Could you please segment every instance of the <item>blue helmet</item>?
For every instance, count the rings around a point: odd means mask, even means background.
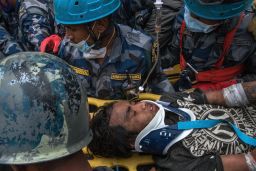
[[[69,155],[79,151],[89,143],[92,138],[92,134],[89,128],[89,121],[86,91],[81,85],[76,74],[68,64],[62,60],[54,56],[43,53],[32,52],[16,53],[0,61],[0,164],[27,164],[48,161]]]
[[[54,0],[54,6],[55,18],[57,22],[58,23],[70,25],[75,24],[81,24],[91,22],[105,17],[111,14],[119,8],[120,4],[120,0]]]
[[[253,0],[237,0],[231,3],[232,2],[222,2],[225,0],[185,0],[185,4],[186,6],[191,12],[200,17],[211,20],[223,20],[228,19],[232,17],[237,16],[246,9],[250,7],[252,4]]]

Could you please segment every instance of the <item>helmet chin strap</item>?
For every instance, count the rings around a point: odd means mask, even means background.
[[[97,49],[96,50],[101,48],[105,45],[103,45],[103,40],[106,38],[111,34],[111,39],[113,39],[113,34],[112,32],[116,33],[115,32],[115,28],[112,22],[109,22],[109,24],[105,31],[96,36],[96,35],[93,31],[95,26],[96,26],[97,21],[95,21],[92,26],[91,28],[88,26],[86,27],[88,32],[93,40],[95,45],[94,44],[93,49]],[[108,41],[107,46],[109,43]]]
[[[90,36],[93,40],[95,43],[97,41],[97,37],[93,31],[93,30],[95,26],[97,21],[93,22],[93,24],[91,28],[89,27],[91,26],[86,26],[86,30],[89,34]]]

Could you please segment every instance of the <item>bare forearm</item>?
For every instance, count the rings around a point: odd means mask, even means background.
[[[227,102],[224,97],[224,91],[212,91],[210,92],[206,92],[205,94],[207,98],[207,100],[209,104],[224,105],[228,105]],[[247,82],[242,84],[243,89],[249,103],[250,104],[256,104],[256,81],[251,81],[253,82]]]
[[[249,102],[251,103],[249,104],[256,104],[256,81],[252,81],[254,82],[250,82],[244,83],[242,84],[244,89]]]
[[[206,95],[207,101],[209,104],[222,105],[226,105],[225,100],[223,96],[223,95],[222,91],[209,91],[211,92],[206,92],[205,95]]]
[[[244,155],[245,154],[239,154],[237,155],[225,155],[221,156],[222,163],[223,165],[224,171],[249,171]]]
[[[222,155],[221,158],[224,170],[225,171],[249,171],[249,168],[247,163],[246,162],[245,155],[243,154],[238,154],[236,155]],[[252,157],[253,155],[254,161],[256,158],[256,150],[253,150],[251,153]]]

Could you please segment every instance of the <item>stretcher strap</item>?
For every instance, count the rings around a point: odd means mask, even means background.
[[[190,121],[182,122],[178,122],[178,129],[183,130],[191,129],[195,129],[210,128],[216,126],[217,124],[224,123],[230,125],[233,129],[239,138],[245,143],[252,146],[256,146],[256,139],[247,135],[240,130],[236,125],[225,120],[197,120],[195,121]]]
[[[220,120],[222,119],[216,120],[218,119],[214,120],[210,119],[211,120],[203,120],[185,121],[181,121],[177,123],[177,129],[180,130],[198,129],[211,128],[221,123],[223,123],[227,124],[232,127],[234,131],[241,140],[245,143],[252,146],[256,146],[256,139],[247,135],[240,130],[236,125],[226,120]],[[186,112],[181,110],[177,108],[175,108],[163,102],[159,101],[157,101],[161,104],[169,111],[173,112],[180,115],[185,116],[185,114]]]

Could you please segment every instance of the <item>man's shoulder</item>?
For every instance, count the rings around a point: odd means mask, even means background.
[[[52,2],[49,0],[23,0],[22,2],[21,0],[19,12],[20,13],[19,16],[23,16],[25,14],[34,14],[43,15],[41,16],[47,15],[48,11],[52,8]]]
[[[136,46],[143,49],[152,51],[151,50],[153,40],[151,36],[147,35],[144,33],[140,31],[134,29],[126,25],[118,24],[117,27],[119,28],[120,32],[120,36],[126,41],[128,45]]]

